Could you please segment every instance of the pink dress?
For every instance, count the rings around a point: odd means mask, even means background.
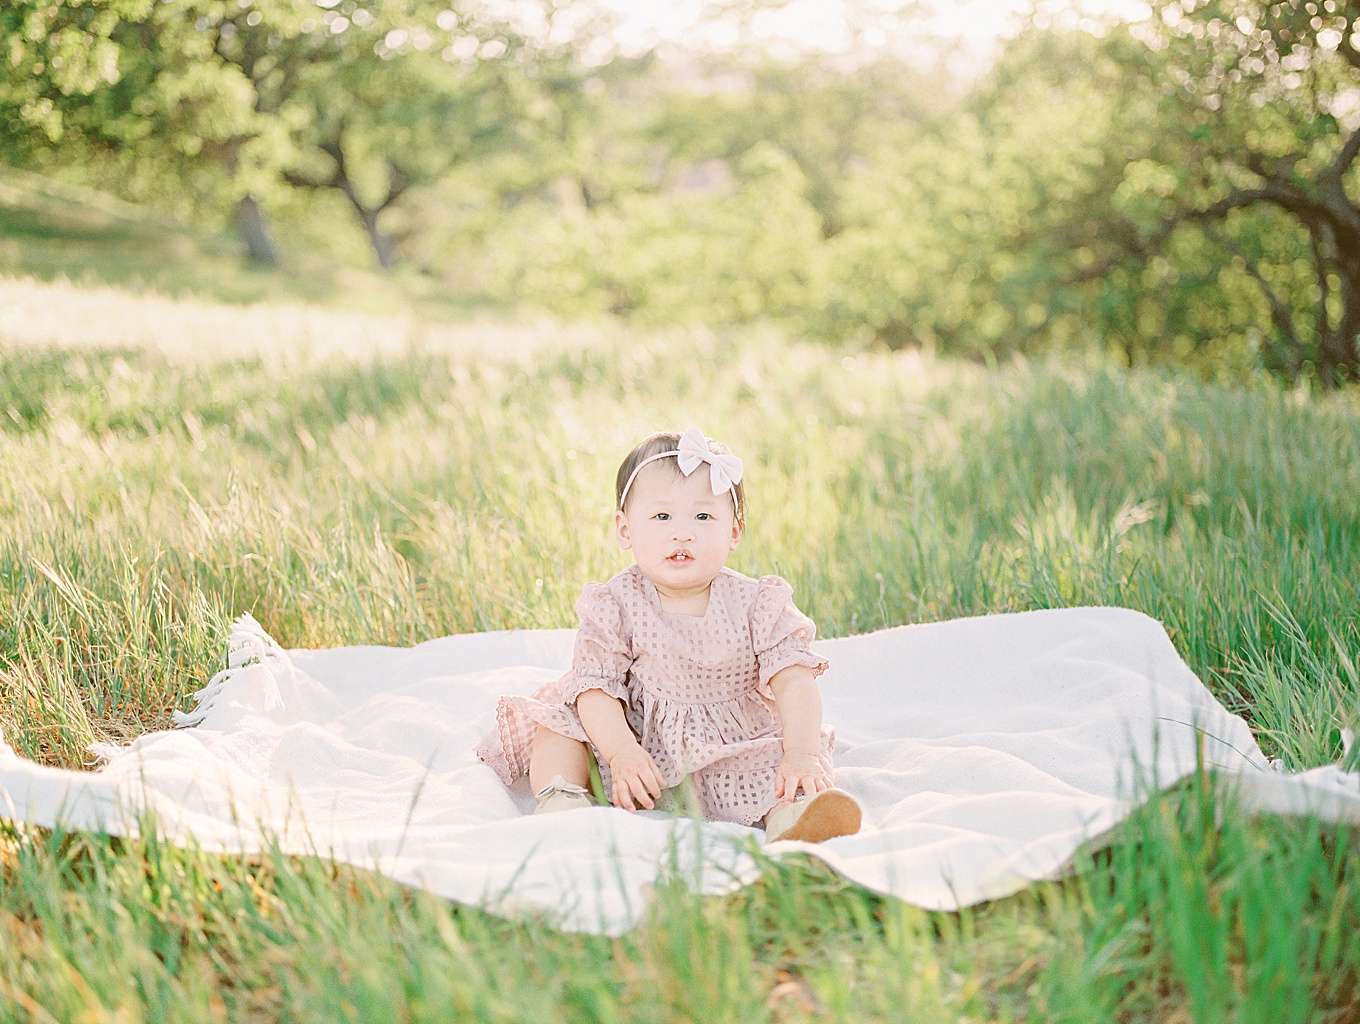
[[[653,582],[634,564],[605,582],[586,583],[574,607],[580,620],[570,671],[527,696],[505,695],[497,701],[495,726],[480,742],[475,753],[508,785],[528,771],[530,744],[537,723],[587,743],[597,759],[606,793],[612,793],[608,766],[588,738],[574,704],[583,691],[596,687],[624,701],[625,718],[669,789],[691,774],[706,819],[753,825],[778,801],[774,791],[776,767],[782,756],[782,729],[769,678],[786,666],[800,663],[820,676],[830,666],[827,659],[810,651],[816,625],[794,605],[790,583],[776,574],[753,578],[724,566],[711,583],[708,607],[702,617],[665,611]],[[820,737],[822,762],[830,773],[835,730],[824,722]]]

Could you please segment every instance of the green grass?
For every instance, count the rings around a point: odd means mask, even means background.
[[[392,313],[415,309],[432,318],[461,317],[487,312],[489,304],[475,296],[448,295],[436,279],[405,268],[389,273],[335,263],[311,251],[304,240],[291,238],[281,249],[279,269],[252,267],[241,258],[245,246],[232,234],[169,220],[105,193],[0,164],[0,274],[75,284],[82,287],[108,286],[235,304],[266,302],[308,302],[379,313]],[[286,234],[286,226],[274,225],[275,234]]]
[[[87,743],[158,729],[221,664],[229,621],[247,609],[286,647],[415,642],[465,630],[570,626],[578,588],[628,564],[608,535],[614,469],[647,430],[697,424],[741,453],[748,469],[749,533],[728,564],[744,572],[785,574],[824,637],[988,612],[1089,604],[1127,605],[1159,618],[1192,668],[1292,770],[1334,761],[1360,695],[1360,399],[1346,394],[1311,399],[1267,386],[1235,391],[1080,360],[1023,362],[990,368],[901,354],[824,349],[770,332],[640,334],[616,326],[437,322],[409,313],[346,312],[293,299],[241,306],[12,276],[0,280],[0,484],[0,730],[21,755],[81,767]],[[0,1020],[519,1020],[1342,1021],[1360,1016],[1360,863],[1354,830],[1233,814],[1208,780],[1194,778],[1141,810],[1076,877],[956,914],[923,912],[849,885],[812,861],[769,862],[760,883],[729,897],[700,899],[666,886],[645,925],[617,941],[507,922],[347,867],[296,857],[223,858],[159,842],[6,827],[0,838]]]

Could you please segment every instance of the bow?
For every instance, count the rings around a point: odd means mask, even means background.
[[[714,453],[709,450],[704,434],[695,427],[691,427],[682,434],[678,443],[677,463],[682,473],[688,476],[703,462],[710,463],[710,478],[712,490],[715,495],[726,491],[741,480],[743,468],[741,458],[729,453]]]

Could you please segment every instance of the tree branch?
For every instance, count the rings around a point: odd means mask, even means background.
[[[1262,274],[1254,260],[1228,241],[1216,225],[1206,225],[1204,230],[1224,248],[1234,253],[1242,260],[1247,273],[1257,281],[1268,303],[1272,320],[1277,330],[1288,343],[1289,350],[1284,356],[1288,365],[1297,366],[1302,346],[1295,330],[1290,309],[1279,297]],[[1278,350],[1280,346],[1273,346]]]
[[[1360,128],[1356,128],[1342,147],[1335,160],[1327,170],[1325,176],[1331,179],[1340,180],[1360,153]]]
[[[1059,282],[1068,285],[1081,283],[1102,277],[1130,256],[1149,257],[1157,252],[1166,240],[1181,224],[1189,222],[1211,222],[1224,218],[1231,211],[1264,202],[1272,202],[1285,207],[1302,216],[1301,207],[1310,215],[1316,216],[1316,206],[1301,195],[1296,195],[1269,184],[1263,188],[1235,190],[1206,208],[1181,210],[1167,218],[1145,238],[1140,237],[1135,227],[1126,221],[1116,223],[1112,229],[1120,232],[1127,239],[1122,249],[1094,265],[1064,278]]]
[[[1243,165],[1263,179],[1284,187],[1289,187],[1295,167],[1303,154],[1296,153],[1277,158],[1270,158],[1247,147],[1243,146],[1244,157],[1242,161]]]
[[[285,169],[282,173],[283,180],[288,184],[296,187],[312,189],[340,188],[337,176],[333,174],[331,178],[320,180],[306,177],[294,171]]]

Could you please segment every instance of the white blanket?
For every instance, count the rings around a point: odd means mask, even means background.
[[[570,665],[573,629],[500,631],[443,637],[409,648],[370,646],[284,651],[248,613],[236,620],[229,640],[228,667],[199,692],[195,712],[175,715],[179,728],[144,735],[128,746],[92,745],[106,763],[91,773],[46,768],[18,757],[0,740],[0,813],[17,821],[137,835],[137,811],[153,807],[162,835],[209,850],[255,852],[271,837],[291,852],[328,855],[505,915],[541,912],[561,928],[618,935],[638,922],[659,873],[677,876],[696,891],[721,894],[753,881],[760,871],[747,845],[763,837],[758,829],[604,806],[534,817],[526,779],[508,791],[472,754],[500,692],[529,692]],[[1360,823],[1360,777],[1330,766],[1291,776],[1267,762],[1242,719],[1226,712],[1179,657],[1159,622],[1135,610],[1087,607],[962,618],[815,642],[833,666],[820,680],[825,718],[837,728],[836,781],[866,809],[861,833],[817,844],[788,841],[766,847],[771,854],[803,850],[852,880],[926,908],[951,909],[1010,894],[1032,881],[1070,872],[1077,852],[1095,847],[1147,792],[1147,781],[1164,788],[1194,770],[1196,737],[1203,737],[1203,762],[1233,784],[1242,807]]]

